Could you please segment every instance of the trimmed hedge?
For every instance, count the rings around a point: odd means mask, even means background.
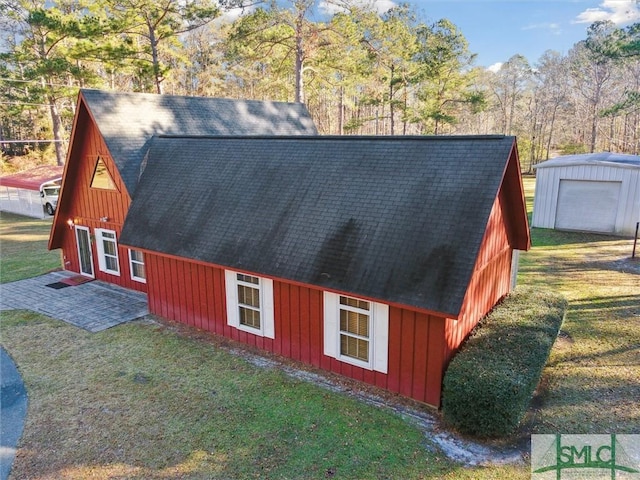
[[[517,288],[481,322],[449,365],[443,380],[442,411],[445,422],[461,432],[482,437],[495,437],[507,435],[514,431],[526,413],[552,347],[561,327],[567,303],[563,297],[548,291]]]

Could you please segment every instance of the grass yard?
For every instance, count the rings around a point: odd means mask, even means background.
[[[13,478],[57,479],[158,478],[374,478],[523,479],[531,477],[527,466],[463,467],[446,459],[420,430],[397,415],[311,384],[290,378],[276,368],[260,368],[229,352],[228,341],[166,322],[139,321],[91,334],[61,322],[27,312],[2,312],[0,341],[17,363],[29,390],[29,412],[13,471]],[[540,393],[519,436],[535,433],[640,433],[640,272],[637,262],[629,262],[630,241],[601,236],[534,230],[534,249],[521,257],[520,283],[554,288],[570,300],[568,315],[545,372]],[[44,273],[60,265],[57,252],[46,252],[49,223],[3,214],[0,223],[2,238],[1,272],[3,282]],[[527,192],[532,193],[533,179],[526,179]]]
[[[532,229],[533,249],[521,256],[519,283],[549,288],[564,295],[569,300],[569,307],[560,337],[556,342],[543,377],[540,389],[540,398],[536,399],[531,424],[533,433],[640,433],[640,318],[640,258],[631,259],[633,240],[594,234]],[[525,178],[525,188],[529,202],[528,207],[530,212],[534,186],[534,178]]]
[[[1,211],[0,216],[0,252],[2,259],[0,263],[0,284],[34,276],[60,267],[60,251],[47,251],[47,245],[52,221],[50,217],[46,219],[31,219]]]

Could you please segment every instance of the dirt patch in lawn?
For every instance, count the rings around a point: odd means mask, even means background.
[[[636,275],[640,275],[640,245],[636,250],[636,256],[632,258],[633,248],[633,240],[620,240],[618,241],[602,242],[597,251],[589,252],[585,252],[583,259],[585,269],[590,269],[606,271],[612,271]]]

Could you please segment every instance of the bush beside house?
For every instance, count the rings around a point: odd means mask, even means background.
[[[551,292],[531,289],[517,289],[484,319],[449,365],[444,378],[442,408],[444,420],[451,426],[464,433],[484,437],[495,437],[507,435],[516,429],[526,412],[562,323],[567,304],[564,298]]]

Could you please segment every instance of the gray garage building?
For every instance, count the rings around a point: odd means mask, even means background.
[[[625,236],[634,234],[636,225],[640,220],[640,156],[603,152],[600,153],[561,156],[537,165],[535,194],[532,223],[533,227],[595,232]]]

